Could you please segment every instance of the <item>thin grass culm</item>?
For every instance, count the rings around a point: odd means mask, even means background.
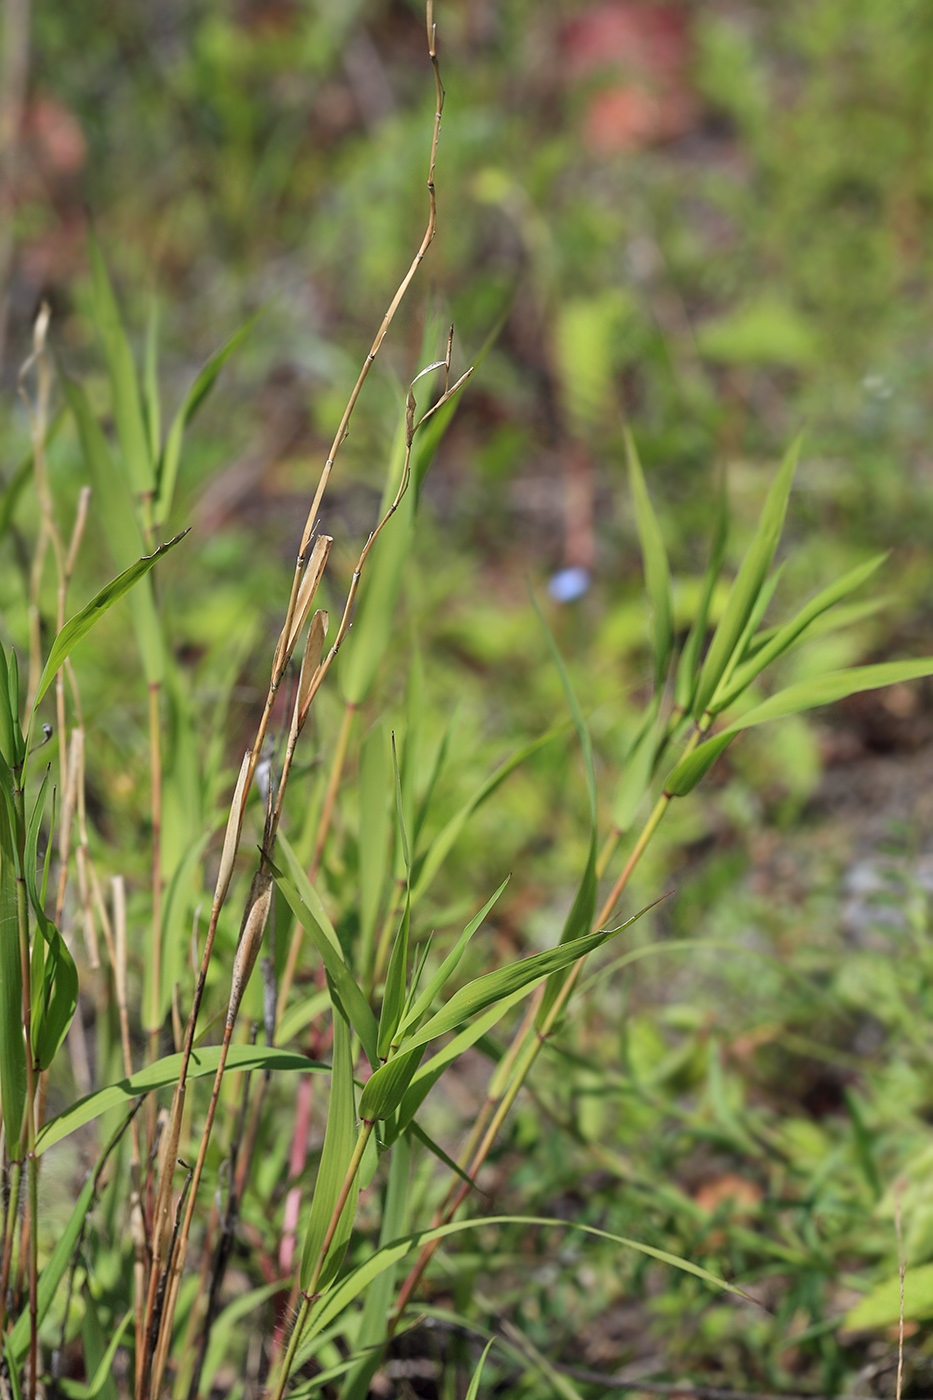
[[[438,230],[435,178],[444,101],[432,0],[427,0],[427,82],[433,75],[425,228],[354,381],[314,488],[245,734],[230,714],[251,649],[187,648],[172,632],[194,572],[197,530],[169,532],[190,423],[253,325],[241,328],[202,367],[164,433],[154,311],[139,369],[99,240],[89,240],[89,312],[105,371],[85,385],[49,356],[56,326],[43,304],[18,384],[28,423],[33,549],[0,644],[0,1108],[3,1152],[0,1221],[0,1399],[121,1400],[389,1396],[394,1348],[428,1316],[445,1354],[431,1372],[432,1394],[591,1394],[564,1355],[551,1355],[548,1321],[516,1305],[536,1240],[570,1272],[594,1249],[661,1271],[727,1307],[755,1302],[753,1283],[723,1264],[697,1201],[632,1166],[602,1128],[607,1101],[693,1132],[705,1150],[785,1154],[776,1132],[751,1132],[725,1088],[715,1025],[702,1023],[705,1101],[694,1116],[678,1086],[699,1082],[695,1060],[643,1071],[658,1045],[623,1006],[616,1065],[568,1034],[589,991],[581,974],[620,939],[619,961],[696,949],[644,936],[668,892],[638,883],[663,833],[736,737],[859,693],[933,676],[933,657],[854,664],[856,644],[820,650],[877,606],[856,598],[886,557],[863,559],[779,620],[780,548],[802,445],[783,456],[741,549],[730,555],[725,490],[686,619],[634,434],[618,434],[641,555],[650,653],[641,690],[613,698],[626,721],[614,771],[605,760],[603,716],[588,714],[545,609],[533,597],[522,618],[559,709],[487,772],[472,761],[448,695],[433,714],[432,668],[408,628],[404,580],[416,550],[420,489],[475,369],[454,369],[459,342],[446,318],[427,317],[420,358],[407,361],[371,529],[351,539],[327,492],[368,377]],[[547,905],[536,887],[534,833],[527,834],[514,873],[499,849],[465,876],[454,868],[463,833],[517,772],[533,787],[538,764],[572,790],[573,870]],[[522,1105],[530,1103],[582,1178],[596,1164],[625,1199],[621,1220],[581,1206],[538,1209]],[[764,1251],[768,1279],[816,1238],[816,1216],[796,1236],[782,1217]],[[93,633],[104,675],[116,654],[127,673],[99,691],[73,654]],[[880,1199],[878,1170],[852,1099],[865,1180]],[[573,1092],[537,1092],[558,1054]],[[136,786],[144,794],[123,838],[113,815]],[[678,1211],[690,1220],[689,1245],[669,1246]],[[126,715],[106,733],[102,721],[126,694]],[[508,1279],[493,1302],[484,1270]],[[740,1225],[742,1251],[766,1237]],[[631,1272],[605,1304],[625,1302]],[[96,578],[98,549],[114,566]],[[24,685],[14,639],[29,663]],[[903,1295],[898,1393],[903,1385]]]

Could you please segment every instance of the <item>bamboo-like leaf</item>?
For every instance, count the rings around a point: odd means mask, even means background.
[[[655,679],[658,690],[662,687],[673,646],[672,597],[669,565],[662,533],[650,499],[636,446],[630,430],[625,429],[625,444],[630,484],[643,560],[646,590],[653,612],[654,635]]]
[[[414,1118],[424,1100],[449,1065],[458,1059],[464,1051],[481,1041],[506,1013],[526,997],[525,987],[520,987],[509,995],[494,1003],[455,1035],[431,1058],[418,1066],[402,1099],[396,1120],[386,1128],[386,1143],[390,1146]]]
[[[430,885],[472,814],[486,801],[515,769],[529,757],[564,731],[566,726],[561,723],[518,750],[487,778],[440,831],[429,847],[423,859],[416,863],[413,882],[412,901],[415,905]]]
[[[862,692],[933,675],[933,657],[849,668],[808,679],[785,688],[745,713],[716,735],[701,744],[675,767],[665,783],[665,791],[671,796],[684,796],[692,790],[739,731],[770,721],[795,715],[820,706],[836,702]]]
[[[720,484],[717,520],[709,562],[703,580],[699,604],[678,664],[675,685],[675,705],[686,714],[692,710],[699,678],[699,660],[706,633],[709,611],[715,588],[721,573],[728,533],[729,519],[728,504],[724,478]]]
[[[172,1054],[126,1078],[105,1087],[83,1098],[46,1123],[37,1136],[36,1152],[40,1155],[74,1131],[109,1111],[130,1104],[138,1097],[176,1084],[184,1060],[181,1054]],[[231,1045],[227,1059],[227,1070],[266,1070],[272,1072],[327,1072],[330,1067],[296,1053],[272,1047]],[[189,1080],[215,1074],[220,1059],[220,1046],[198,1048],[191,1053],[187,1074]]]
[[[818,593],[786,624],[776,629],[768,641],[749,659],[737,667],[729,683],[715,698],[716,712],[726,711],[764,669],[788,650],[815,621],[864,583],[889,556],[887,550],[857,566],[837,581]]]
[[[698,719],[702,717],[742,637],[747,622],[769,571],[781,534],[791,487],[799,453],[799,438],[788,451],[767,496],[755,535],[731,589],[724,613],[718,625],[702,668],[693,706],[694,716]]]
[[[478,1400],[479,1389],[486,1360],[490,1350],[497,1339],[493,1338],[487,1344],[482,1353],[472,1376],[465,1400]]]
[[[927,677],[933,674],[933,657],[868,665],[831,672],[796,683],[776,693],[731,723],[726,732],[733,733],[768,721],[798,714],[819,706],[837,702],[854,694]]]
[[[323,962],[330,984],[359,1039],[372,1067],[379,1066],[380,1060],[377,1052],[378,1028],[372,1010],[346,964],[336,933],[316,892],[308,880],[286,838],[280,832],[278,841],[289,863],[292,880],[270,863],[279,889],[297,918],[310,936]]]
[[[414,1028],[429,1010],[434,1000],[456,970],[470,941],[502,894],[511,877],[507,877],[475,916],[467,924],[431,979],[416,999],[398,1028],[398,1036],[403,1038],[409,1028]]]
[[[160,558],[179,543],[189,531],[185,530],[157,548],[153,553],[140,559],[110,582],[78,613],[66,622],[54,642],[41,677],[34,704],[34,710],[67,657],[107,610],[143,578]]]
[[[18,726],[18,715],[10,696],[8,686],[9,674],[7,657],[0,643],[0,756],[7,765],[16,765],[18,748],[15,737]]]
[[[3,760],[0,764],[0,782],[4,790],[0,805],[0,1099],[8,1154],[15,1155],[23,1119],[27,1085],[25,1041],[22,1004],[23,993],[22,968],[19,936],[15,849],[11,793],[13,776]]]
[[[114,418],[128,477],[134,492],[141,494],[152,492],[154,485],[154,465],[150,454],[135,365],[99,244],[92,232],[89,238],[89,257],[91,269],[94,317],[101,335],[111,383]]]
[[[295,1358],[295,1368],[302,1366],[311,1354],[318,1334],[346,1311],[381,1273],[436,1239],[445,1239],[465,1231],[497,1225],[520,1225],[538,1228],[571,1229],[595,1238],[604,1239],[676,1268],[700,1279],[712,1287],[745,1298],[749,1297],[741,1289],[685,1258],[629,1238],[576,1222],[524,1216],[494,1216],[458,1221],[417,1232],[380,1248],[317,1303],[312,1311]]]
[[[329,1109],[324,1143],[309,1216],[300,1265],[300,1286],[306,1290],[314,1279],[315,1292],[322,1292],[332,1282],[340,1268],[352,1230],[359,1187],[359,1170],[340,1216],[340,1221],[319,1274],[318,1267],[325,1238],[347,1175],[356,1143],[356,1117],[350,1023],[336,1006],[333,1015],[334,1040]]]
[[[613,930],[598,930],[556,947],[520,960],[479,977],[454,993],[444,1007],[406,1040],[403,1048],[408,1051],[426,1044],[441,1035],[457,1029],[462,1023],[520,989],[528,989],[548,976],[569,966],[579,958],[585,956],[635,922],[646,911],[642,910]]]
[[[51,854],[54,811],[47,844],[42,887],[38,888],[36,879],[38,835],[44,811],[50,773],[47,767],[26,831],[24,877],[28,898],[36,919],[38,934],[34,940],[31,985],[32,1000],[31,1043],[34,1057],[41,1071],[47,1069],[57,1053],[71,1023],[77,1004],[79,985],[75,963],[58,929],[45,913],[44,900]]]
[[[229,358],[240,346],[253,327],[261,312],[257,312],[244,323],[204,364],[188,391],[171,424],[158,465],[155,519],[160,522],[166,521],[170,512],[176,485],[184,433],[186,428],[210,392],[222,368]]]
[[[678,763],[665,780],[664,790],[666,794],[672,797],[686,796],[706,774],[734,737],[734,733],[726,730],[701,744]]]

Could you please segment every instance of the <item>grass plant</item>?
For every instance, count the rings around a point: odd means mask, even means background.
[[[358,372],[309,505],[254,734],[240,759],[225,820],[219,798],[230,789],[232,741],[199,728],[197,690],[171,645],[172,562],[193,543],[184,531],[158,544],[172,515],[187,428],[248,327],[210,358],[163,436],[154,322],[139,371],[99,245],[91,241],[92,299],[106,369],[111,432],[87,389],[62,371],[58,380],[92,488],[79,496],[67,547],[47,463],[55,420],[45,310],[23,375],[39,521],[23,607],[29,673],[23,695],[13,619],[0,656],[0,1077],[4,1156],[0,1313],[0,1378],[11,1396],[195,1396],[215,1393],[366,1396],[390,1343],[419,1317],[438,1258],[455,1279],[452,1326],[482,1334],[474,1311],[483,1287],[443,1251],[474,1236],[487,1251],[494,1230],[576,1236],[721,1293],[743,1297],[742,1267],[707,1267],[708,1255],[537,1207],[459,1214],[479,1197],[509,1119],[535,1089],[541,1056],[566,1052],[576,1086],[595,1075],[599,1105],[624,1099],[637,1126],[649,1107],[688,1121],[671,1086],[691,1065],[644,1071],[649,1051],[609,1069],[566,1044],[589,960],[646,912],[618,915],[633,876],[662,825],[741,733],[873,689],[933,675],[933,658],[822,667],[827,640],[867,612],[857,594],[884,561],[876,555],[827,585],[782,623],[770,620],[783,569],[776,561],[800,450],[796,442],[780,464],[737,572],[726,568],[728,509],[725,494],[689,628],[679,630],[665,540],[632,436],[625,447],[651,621],[651,692],[640,709],[625,696],[627,744],[606,790],[583,705],[541,608],[531,605],[569,716],[527,741],[454,807],[442,791],[460,741],[452,722],[432,751],[423,658],[395,624],[425,476],[472,370],[455,374],[453,331],[435,337],[407,388],[375,525],[361,546],[335,541],[320,528],[323,501],[360,395],[437,229],[434,180],[443,98],[431,1],[425,19],[437,101],[429,152],[426,230]],[[524,872],[432,902],[432,889],[467,825],[513,774],[559,743],[570,728],[583,764],[583,857],[567,913],[552,919],[546,946],[495,957],[487,944],[491,917]],[[149,783],[147,868],[124,869],[87,814],[88,734],[72,652],[125,596],[145,685]],[[475,1397],[499,1354],[516,1392],[579,1395],[594,1383],[552,1363],[545,1340],[509,1324],[469,1360],[466,1394]],[[491,1074],[461,1147],[449,1151],[433,1121],[434,1091],[479,1053]],[[648,1188],[613,1140],[585,1126],[574,1101],[554,1152],[582,1145],[635,1195]],[[762,1147],[724,1088],[719,1051],[704,1047],[714,1136],[754,1153]],[[117,574],[70,616],[71,582],[90,529],[101,532]],[[803,1247],[776,1222],[773,1240],[733,1222],[728,1242],[788,1263]],[[56,1161],[73,1196],[66,1220],[46,1228],[43,1170]],[[405,678],[405,714],[396,723],[384,691],[386,670]],[[93,1162],[84,1179],[58,1146],[79,1138]],[[673,1218],[687,1210],[674,1182],[650,1187]],[[812,643],[801,679],[773,681],[787,660]],[[317,770],[298,771],[312,734],[324,758]],[[859,1146],[881,1193],[865,1123]],[[636,1016],[622,1025],[630,1047],[645,1030]],[[52,737],[58,796],[41,752]],[[54,686],[54,719],[41,718]],[[619,960],[659,951],[625,948]]]

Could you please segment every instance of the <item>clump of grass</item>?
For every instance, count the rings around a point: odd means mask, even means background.
[[[420,792],[415,785],[424,717],[418,656],[412,655],[405,739],[398,744],[378,703],[378,676],[391,647],[402,572],[413,538],[418,489],[471,370],[453,377],[453,340],[410,381],[376,526],[358,550],[335,627],[318,599],[325,586],[334,597],[332,539],[319,529],[320,509],[358,398],[436,229],[434,177],[443,99],[430,0],[426,30],[437,100],[428,161],[429,216],[421,243],[384,316],[338,425],[306,517],[257,730],[240,764],[226,818],[183,827],[187,843],[165,824],[166,801],[182,823],[186,791],[217,797],[223,765],[185,767],[195,730],[155,585],[154,566],[185,538],[155,544],[170,516],[187,426],[243,332],[207,362],[163,439],[154,331],[139,375],[99,247],[91,245],[93,299],[111,387],[115,452],[81,385],[60,379],[93,487],[93,505],[82,495],[65,549],[46,470],[51,388],[44,313],[37,326],[30,411],[40,523],[30,587],[29,676],[23,708],[16,650],[0,653],[0,1086],[5,1157],[0,1306],[3,1375],[13,1394],[34,1397],[41,1382],[72,1396],[207,1394],[225,1359],[240,1367],[252,1392],[308,1394],[329,1384],[350,1400],[366,1395],[387,1342],[409,1320],[439,1245],[498,1218],[458,1217],[543,1049],[561,1028],[588,957],[640,917],[612,923],[633,872],[673,803],[689,795],[740,731],[871,688],[933,674],[931,658],[822,672],[760,698],[763,673],[795,648],[852,619],[848,599],[883,562],[875,557],[826,587],[783,625],[765,622],[781,571],[773,567],[797,464],[796,444],[780,466],[738,574],[724,579],[725,504],[690,631],[681,645],[674,634],[670,563],[633,440],[627,461],[651,609],[654,691],[636,725],[612,799],[601,802],[588,726],[542,613],[537,615],[583,755],[588,821],[585,862],[568,913],[548,948],[462,980],[472,946],[505,888],[470,893],[471,915],[437,952],[426,935],[425,894],[471,815],[553,731],[513,755],[432,835],[428,817],[446,759],[446,739]],[[88,829],[84,780],[86,734],[70,654],[104,614],[126,595],[147,691],[151,832],[146,929],[127,908],[125,879]],[[487,1092],[455,1161],[432,1136],[422,1110],[447,1071],[480,1044],[494,1060]],[[45,1152],[91,1123],[100,1127],[98,1156],[52,1249],[44,1241],[38,1172]],[[293,800],[296,754],[340,656],[343,710],[313,798]],[[91,509],[119,573],[68,619],[69,584]],[[679,1269],[714,1289],[739,1291],[696,1260],[580,1222],[575,1228]],[[50,774],[39,774],[43,699],[54,683],[61,805],[55,862]],[[50,1116],[45,1097],[66,1042],[73,1076],[88,1092]],[[56,563],[56,635],[42,662],[42,577],[48,551]],[[225,1291],[241,1230],[262,1270]],[[327,1084],[324,1140],[308,1150],[317,1084]],[[79,1333],[83,1381],[68,1381],[59,1368]],[[273,1302],[276,1314],[244,1337],[240,1319]],[[362,1194],[368,1192],[368,1250],[354,1245]],[[523,1362],[553,1381],[548,1359],[528,1344]],[[439,383],[429,407],[420,411],[415,392],[430,375]],[[243,860],[244,835],[255,822],[258,856]],[[184,956],[189,915],[199,944],[196,959]],[[520,1217],[524,1226],[563,1230],[567,1222]],[[128,948],[142,947],[142,992]],[[134,1064],[135,1032],[145,1036],[144,1064]],[[508,1045],[491,1039],[500,1022],[512,1028]],[[201,890],[213,886],[208,915],[200,915]],[[93,1021],[93,1054],[84,1043],[84,1022]],[[342,850],[322,879],[327,850]],[[488,1345],[472,1375],[475,1396]],[[712,626],[717,589],[727,600]],[[86,936],[79,971],[75,933]],[[368,1188],[385,1183],[378,1208]]]

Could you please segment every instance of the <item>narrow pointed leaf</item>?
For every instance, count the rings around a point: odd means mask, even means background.
[[[312,1352],[317,1334],[346,1311],[380,1273],[436,1239],[445,1239],[459,1233],[492,1225],[521,1225],[564,1230],[572,1229],[593,1237],[608,1240],[678,1269],[700,1279],[712,1287],[742,1297],[748,1297],[740,1289],[691,1261],[633,1239],[574,1222],[536,1217],[510,1216],[494,1216],[471,1220],[459,1221],[418,1232],[382,1247],[343,1280],[313,1309],[295,1358],[295,1368],[302,1366]]]
[[[23,1120],[27,1088],[26,1053],[22,1006],[23,984],[19,936],[12,803],[6,799],[12,784],[10,770],[3,761],[0,765],[0,780],[5,790],[0,806],[0,1098],[8,1154],[15,1155]]]
[[[718,625],[702,668],[693,708],[694,716],[699,719],[705,711],[741,639],[748,619],[754,607],[771,565],[781,534],[791,487],[799,453],[799,438],[789,449],[768,494],[755,535],[731,589],[724,613]]]
[[[379,1058],[385,1061],[390,1050],[405,1007],[411,905],[410,890],[406,890],[406,897],[399,928],[393,946],[387,971],[380,1018],[377,1051]]]
[[[507,877],[475,916],[469,921],[427,985],[419,995],[399,1026],[398,1034],[401,1039],[408,1028],[416,1026],[420,1020],[429,1010],[434,1000],[452,975],[459,963],[470,941],[502,894],[511,877]]]
[[[721,574],[727,539],[729,522],[728,501],[723,480],[720,487],[717,520],[709,562],[703,581],[699,604],[678,664],[675,685],[675,705],[687,714],[692,711],[699,678],[699,662],[706,633],[710,607],[716,585]]]
[[[230,357],[240,346],[253,327],[260,313],[256,313],[245,322],[205,363],[188,391],[171,424],[158,467],[158,475],[155,519],[161,522],[167,519],[171,510],[178,473],[185,430],[212,388],[222,368]]]
[[[38,1134],[36,1152],[40,1155],[74,1131],[114,1108],[129,1106],[137,1097],[176,1084],[182,1067],[182,1054],[172,1054],[139,1071],[132,1076],[109,1085],[83,1098],[46,1123]],[[327,1072],[330,1067],[299,1054],[274,1047],[231,1045],[227,1060],[227,1070],[267,1070],[271,1072]],[[188,1080],[215,1074],[220,1058],[220,1046],[198,1048],[191,1053],[187,1075]]]
[[[64,661],[105,612],[143,578],[160,558],[179,543],[189,531],[185,530],[156,549],[151,555],[143,557],[109,583],[78,613],[66,622],[54,642],[39,683],[34,708],[42,698]]]
[[[145,546],[134,508],[133,494],[128,483],[118,470],[103,432],[81,387],[61,373],[59,377],[69,407],[76,423],[84,457],[93,479],[95,509],[101,518],[109,547],[117,567],[126,566],[134,557],[142,554]]]
[[[801,713],[816,707],[837,702],[854,694],[927,677],[933,674],[933,657],[855,667],[828,673],[799,682],[778,692],[731,723],[725,732],[732,733],[769,721]]]
[[[291,876],[302,875],[300,889],[270,862],[279,890],[310,937],[320,955],[330,982],[344,1012],[348,1017],[372,1066],[379,1066],[380,1060],[377,1052],[378,1028],[372,1010],[346,964],[336,933],[316,892],[297,863],[291,867]],[[289,849],[280,832],[279,843],[287,854]]]
[[[346,1177],[356,1143],[356,1110],[354,1090],[350,1023],[335,1007],[333,1020],[334,1030],[333,1063],[330,1086],[330,1099],[325,1137],[303,1248],[300,1270],[301,1288],[307,1289],[316,1273],[324,1241]],[[322,1272],[316,1277],[315,1290],[320,1293],[332,1282],[340,1268],[352,1230],[359,1187],[359,1173],[357,1169],[354,1188],[350,1192],[340,1216],[340,1223],[328,1249]]]
[[[455,992],[445,1006],[403,1043],[406,1051],[428,1043],[439,1036],[457,1029],[462,1023],[521,988],[529,989],[548,976],[569,966],[579,958],[585,956],[635,922],[646,911],[642,910],[622,925],[612,930],[598,930],[557,947],[521,960],[481,976]]]
[[[387,872],[390,828],[388,742],[384,723],[378,722],[363,739],[360,749],[359,790],[360,815],[359,819],[360,943],[359,965],[366,970],[371,966],[376,924],[383,896]]]
[[[632,744],[622,764],[622,771],[614,798],[612,813],[613,825],[619,833],[624,834],[630,829],[642,801],[650,785],[659,738],[658,729],[660,697],[656,695]]]
[[[814,677],[785,688],[745,713],[718,734],[701,744],[675,767],[665,783],[665,791],[672,796],[682,796],[692,790],[739,731],[764,723],[802,713],[813,708],[836,702],[862,692],[933,675],[933,657],[850,668]]]
[[[135,365],[99,244],[92,233],[89,239],[89,256],[92,276],[93,312],[102,340],[111,383],[114,418],[128,478],[135,493],[151,492],[154,485],[153,461],[150,455]]]
[[[630,431],[625,429],[625,444],[629,478],[642,554],[646,588],[653,614],[655,677],[657,688],[662,687],[673,645],[672,598],[669,564],[662,533],[650,499],[636,446]]]
[[[160,453],[161,433],[161,406],[158,377],[159,308],[157,298],[153,294],[150,300],[146,334],[143,375],[144,413],[150,461],[157,462]]]
[[[807,603],[790,622],[776,629],[771,637],[752,657],[737,668],[729,684],[716,699],[717,711],[724,711],[735,702],[752,681],[771,663],[789,650],[811,624],[865,582],[889,556],[885,551],[851,570],[835,583],[822,590]]]

